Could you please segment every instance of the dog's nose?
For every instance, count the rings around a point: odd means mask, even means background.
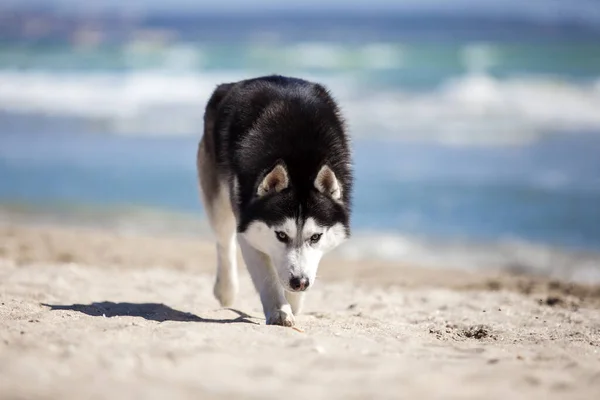
[[[309,281],[308,278],[304,277],[292,276],[289,283],[292,290],[297,291],[303,291],[307,289],[309,285]]]

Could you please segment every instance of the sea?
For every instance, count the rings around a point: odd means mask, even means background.
[[[192,35],[176,41],[129,40],[97,46],[0,40],[0,222],[27,219],[102,226],[125,231],[177,231],[191,234],[210,235],[197,189],[195,158],[206,101],[217,84],[271,73],[298,76],[323,82],[339,101],[352,136],[356,181],[353,205],[353,238],[336,252],[351,259],[376,258],[447,268],[500,269],[584,282],[600,282],[600,30],[576,25],[559,26],[507,21],[406,20],[368,15],[343,21],[333,16],[319,25],[326,33],[316,34],[310,16],[292,26],[267,20],[251,25],[212,18],[199,39]]]

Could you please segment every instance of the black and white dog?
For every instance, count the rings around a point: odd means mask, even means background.
[[[217,271],[214,294],[224,308],[231,305],[238,290],[236,255],[238,242],[245,263],[261,300],[267,324],[294,326],[294,317],[301,309],[305,290],[314,283],[321,257],[350,236],[351,197],[353,180],[350,143],[338,105],[323,86],[305,80],[280,76],[267,76],[231,83],[221,84],[214,91],[206,107],[204,118],[204,134],[199,144],[197,162],[202,199],[217,241]]]

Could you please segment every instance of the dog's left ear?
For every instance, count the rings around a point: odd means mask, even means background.
[[[334,200],[339,201],[341,200],[342,192],[341,187],[334,172],[327,165],[323,165],[318,173],[314,183],[315,188],[320,192],[327,195],[331,196]]]

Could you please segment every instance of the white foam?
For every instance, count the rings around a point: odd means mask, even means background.
[[[432,139],[450,144],[462,145],[473,144],[521,144],[535,140],[544,134],[557,132],[600,129],[600,90],[593,85],[583,86],[546,79],[515,79],[501,81],[482,74],[473,74],[449,81],[436,91],[425,93],[408,94],[404,93],[380,93],[364,98],[354,98],[347,101],[346,108],[354,120],[357,131],[377,132],[406,139]]]
[[[499,80],[481,73],[474,73],[451,80],[429,92],[404,92],[399,90],[373,91],[356,75],[341,75],[320,77],[306,76],[322,81],[330,87],[346,113],[354,135],[385,136],[408,140],[431,140],[456,145],[502,145],[521,144],[536,140],[543,134],[566,131],[589,130],[600,130],[600,81],[588,85],[543,78],[527,78]],[[239,71],[224,73],[189,73],[147,70],[124,74],[63,74],[44,72],[0,71],[0,110],[16,113],[41,114],[88,119],[101,124],[106,131],[125,134],[198,134],[201,129],[203,109],[212,91],[217,84],[255,76],[257,72]],[[374,47],[368,51],[388,54],[386,63],[396,62],[387,48]],[[473,64],[488,62],[477,60],[477,56],[470,55]],[[310,53],[322,50],[309,48]]]

